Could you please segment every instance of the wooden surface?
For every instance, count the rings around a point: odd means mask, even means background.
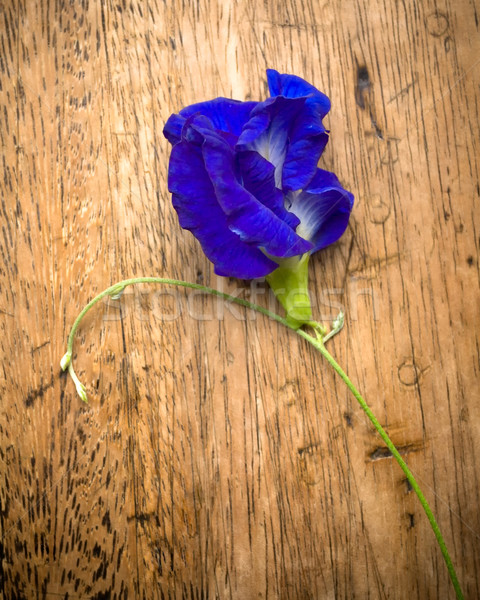
[[[480,598],[479,260],[480,232],[479,134],[480,10],[473,0],[427,2],[205,1],[191,2],[129,1],[75,2],[28,0],[0,3],[1,234],[0,239],[0,459],[1,537],[0,590],[4,598],[446,599],[454,597],[443,560],[418,501],[350,395],[324,362],[296,336],[267,320],[179,290],[141,287],[95,309],[84,322],[76,342],[76,365],[91,400],[84,406],[58,367],[74,317],[93,295],[121,278],[144,275],[177,277],[252,296],[251,284],[219,279],[190,234],[179,229],[165,184],[169,148],[161,132],[168,115],[189,103],[220,96],[260,100],[266,96],[265,67],[301,75],[331,96],[333,108],[326,122],[332,137],[322,161],[357,197],[351,225],[340,242],[310,261],[316,318],[331,319],[342,305],[347,311],[346,329],[330,343],[332,351],[357,384],[411,466],[438,518],[467,598]],[[256,299],[267,306],[269,300],[261,284]]]

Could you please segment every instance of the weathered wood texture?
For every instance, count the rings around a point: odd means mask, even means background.
[[[182,291],[140,288],[91,312],[78,335],[76,365],[91,397],[88,406],[80,402],[71,381],[58,369],[69,329],[82,306],[97,292],[121,278],[143,275],[173,276],[251,295],[250,285],[219,279],[189,233],[180,230],[165,186],[169,148],[161,132],[168,115],[186,104],[221,95],[249,100],[266,97],[265,67],[301,75],[331,96],[333,107],[327,121],[332,139],[322,160],[357,197],[352,222],[343,240],[311,261],[316,316],[331,319],[340,304],[347,310],[347,328],[330,345],[408,460],[438,517],[468,599],[480,598],[479,323],[479,15],[474,0],[411,2],[209,1],[164,3],[159,1],[74,2],[28,0],[0,3],[0,100],[1,172],[0,299],[1,405],[0,422],[1,540],[0,588],[5,598],[336,598],[441,599],[454,597],[442,559],[419,503],[350,395],[321,359],[292,334],[272,322]],[[262,285],[257,300],[269,302]]]

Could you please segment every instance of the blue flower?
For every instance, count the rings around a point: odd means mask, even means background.
[[[353,195],[344,190],[334,174],[318,168],[317,164],[328,140],[328,133],[321,121],[331,108],[329,99],[309,83],[294,75],[283,75],[268,69],[267,74],[271,97],[261,102],[243,102],[222,98],[191,105],[172,115],[165,125],[164,134],[173,146],[169,163],[168,186],[182,227],[191,231],[201,244],[206,256],[213,262],[217,275],[248,279],[266,276],[278,269],[279,265],[289,265],[336,241],[346,229],[353,204]]]

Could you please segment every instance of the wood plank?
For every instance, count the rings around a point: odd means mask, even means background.
[[[143,287],[127,291],[120,302],[105,302],[86,317],[76,342],[76,366],[91,401],[81,404],[70,380],[58,369],[68,332],[79,310],[98,292],[125,276],[157,275],[197,281],[275,306],[264,285],[218,278],[193,237],[179,228],[166,186],[169,149],[161,130],[169,114],[190,103],[218,96],[260,100],[266,96],[265,67],[299,74],[327,93],[333,102],[327,121],[332,136],[321,165],[334,171],[357,198],[351,224],[342,240],[310,261],[315,315],[329,322],[342,305],[347,313],[346,330],[331,342],[332,351],[354,380],[406,458],[436,513],[467,598],[480,598],[480,466],[475,454],[480,441],[479,348],[479,55],[478,6],[470,0],[416,3],[296,1],[204,0],[197,2],[12,2],[0,3],[0,135],[2,150],[0,264],[0,500],[0,593],[6,598],[412,598],[431,599],[455,597],[442,558],[418,501],[352,398],[324,362],[299,339],[273,322],[190,292]]]

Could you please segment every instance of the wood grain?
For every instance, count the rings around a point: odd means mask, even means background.
[[[97,308],[86,319],[76,342],[76,367],[89,392],[90,404],[83,405],[58,367],[74,317],[93,295],[120,278],[144,275],[177,277],[252,296],[266,305],[271,301],[263,287],[217,278],[193,237],[180,229],[165,185],[169,150],[161,131],[169,114],[190,103],[222,95],[258,100],[266,96],[265,67],[300,74],[332,97],[331,142],[322,160],[357,197],[351,225],[341,241],[311,260],[316,316],[328,321],[342,305],[347,311],[347,329],[332,342],[332,351],[354,379],[419,480],[440,522],[467,599],[480,598],[480,505],[479,284],[479,7],[471,0],[414,3],[245,0],[54,2],[0,2],[0,133],[2,153],[0,263],[0,491],[1,505],[0,592],[4,598],[306,598],[433,599],[454,597],[445,567],[420,505],[345,388],[321,360],[294,335],[266,319],[181,291],[141,287]]]

